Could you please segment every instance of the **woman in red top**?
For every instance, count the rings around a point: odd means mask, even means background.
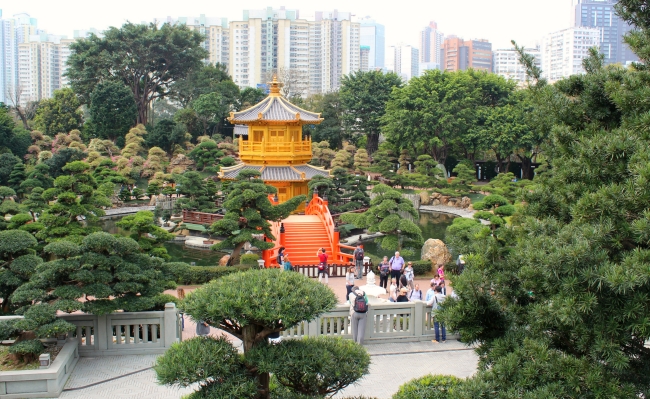
[[[325,248],[322,248],[318,250],[317,255],[319,259],[318,272],[319,283],[320,281],[321,283],[322,276],[325,275],[325,284],[328,284],[328,280],[329,272],[327,263],[328,257]]]

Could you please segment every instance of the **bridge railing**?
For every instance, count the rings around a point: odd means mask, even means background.
[[[284,245],[283,239],[283,235],[281,233],[283,226],[281,222],[277,222],[273,221],[275,222],[271,222],[271,232],[275,238],[275,241],[271,241],[267,236],[264,240],[268,240],[273,243],[274,243],[274,247],[270,249],[262,251],[262,259],[264,260],[264,264],[266,268],[275,267],[281,267],[277,262],[277,257],[279,249]]]
[[[216,214],[200,212],[196,212],[187,210],[183,210],[182,215],[182,219],[183,223],[192,223],[197,224],[210,225],[215,222],[219,220],[223,219],[224,216],[220,214]]]
[[[339,242],[340,238],[339,233],[335,228],[335,224],[328,207],[328,201],[319,197],[315,192],[312,198],[305,210],[305,215],[314,215],[318,217],[325,227],[328,237],[329,242],[333,252],[332,257],[332,262],[348,261],[347,257],[341,257],[339,246]]]

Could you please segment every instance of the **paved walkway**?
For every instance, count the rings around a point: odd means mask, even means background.
[[[473,216],[476,211],[472,210],[442,205],[422,205],[419,209],[420,211],[433,212],[438,212],[451,214],[466,218],[473,218]],[[491,223],[488,221],[480,219],[481,223],[485,225],[489,225]]]
[[[371,356],[370,372],[355,385],[347,388],[336,396],[340,398],[359,395],[388,399],[398,390],[399,386],[408,381],[431,373],[453,375],[460,377],[471,376],[476,370],[478,358],[473,350],[454,340],[450,340],[443,344],[434,344],[430,342],[378,344],[365,345]],[[67,383],[60,399],[85,399],[89,398],[124,399],[177,399],[192,392],[193,388],[179,389],[157,385],[155,373],[151,368],[155,362],[157,355],[142,355],[140,356],[114,356],[91,358],[81,358]]]
[[[126,207],[106,209],[104,217],[122,215],[131,214],[136,213],[140,211],[153,211],[155,208],[155,206],[137,206],[135,207]]]

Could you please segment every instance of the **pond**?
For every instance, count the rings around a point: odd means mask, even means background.
[[[439,239],[444,241],[446,228],[452,224],[453,220],[458,216],[445,213],[435,212],[423,212],[421,211],[417,222],[422,231],[422,236],[425,241],[430,238]],[[372,240],[363,243],[366,255],[372,257],[373,263],[385,256],[390,257],[394,255],[394,251],[388,251],[383,249]],[[409,256],[405,256],[405,258],[416,259],[420,259],[420,248],[413,249],[413,255]]]
[[[222,252],[192,248],[188,248],[184,244],[175,242],[167,242],[163,244],[171,258],[170,261],[175,262],[185,262],[191,264],[194,262],[196,266],[217,266],[220,260],[226,253]],[[128,232],[118,227],[116,223],[121,219],[121,215],[116,217],[103,219],[99,222],[98,226],[102,228],[102,230],[111,234],[116,234],[128,236]]]

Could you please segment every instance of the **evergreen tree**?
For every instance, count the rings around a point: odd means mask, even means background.
[[[211,248],[217,250],[229,248],[234,248],[228,264],[238,264],[241,251],[246,242],[262,250],[271,248],[273,244],[256,238],[260,233],[272,240],[276,239],[271,232],[271,225],[268,221],[279,221],[288,217],[300,204],[305,202],[306,198],[304,195],[297,196],[279,205],[272,205],[267,195],[277,194],[277,188],[265,184],[260,178],[260,172],[252,170],[242,170],[237,178],[231,185],[228,196],[223,206],[226,211],[224,218],[214,223],[209,229],[212,234],[226,238]]]
[[[375,240],[384,250],[399,250],[409,255],[422,246],[423,240],[419,226],[404,215],[417,219],[418,214],[410,200],[403,198],[401,193],[383,184],[379,184],[372,189],[372,193],[377,194],[370,202],[370,208],[363,213],[350,213],[341,215],[341,220],[347,223],[352,223],[358,228],[366,228],[371,233],[379,232],[384,235]]]
[[[110,201],[104,194],[97,190],[97,184],[94,178],[88,172],[90,167],[86,162],[75,161],[62,168],[65,175],[57,177],[54,182],[54,187],[45,191],[42,198],[48,202],[55,202],[40,216],[40,221],[45,225],[45,229],[37,234],[38,238],[49,242],[64,238],[78,243],[82,237],[92,232],[94,228],[88,226],[88,222],[94,222],[105,213],[100,207],[107,207],[111,205]]]
[[[27,177],[24,164],[21,162],[15,164],[9,177],[8,184],[17,194],[21,199],[25,191],[21,185],[21,183],[25,181]]]
[[[329,310],[336,304],[335,295],[326,287],[297,273],[283,273],[278,270],[253,270],[229,275],[213,281],[192,293],[181,306],[192,319],[201,320],[242,340],[244,354],[240,355],[228,340],[198,337],[175,345],[159,358],[154,368],[161,383],[183,387],[194,386],[199,390],[190,397],[241,398],[262,399],[300,397],[319,398],[332,395],[362,377],[368,370],[370,359],[365,349],[352,341],[338,338],[311,338],[300,340],[284,340],[278,345],[268,345],[268,338],[272,333],[284,331],[305,320],[309,321]],[[279,386],[270,386],[270,374],[274,375]],[[280,302],[270,298],[281,298]]]
[[[139,244],[142,251],[154,256],[168,260],[171,258],[162,244],[173,239],[174,236],[156,225],[153,212],[147,211],[141,211],[133,215],[124,216],[116,225],[132,233],[129,236]]]
[[[355,173],[360,174],[367,171],[370,167],[370,163],[367,151],[363,148],[359,148],[356,152],[354,156],[354,165]]]
[[[26,232],[18,230],[8,230],[0,232],[0,294],[2,310],[2,314],[10,314],[13,308],[10,297],[17,288],[28,281],[40,263],[42,263],[42,259],[35,254],[36,240],[32,235]]]
[[[40,163],[35,165],[33,170],[29,174],[25,180],[21,183],[21,187],[26,193],[30,192],[33,188],[38,187],[43,189],[47,189],[53,187],[53,183],[54,179],[50,176],[49,171],[49,166],[44,163]]]
[[[47,201],[43,197],[44,190],[40,187],[34,187],[28,196],[21,204],[22,207],[29,212],[34,222],[36,221],[36,215],[39,214],[48,207]]]

